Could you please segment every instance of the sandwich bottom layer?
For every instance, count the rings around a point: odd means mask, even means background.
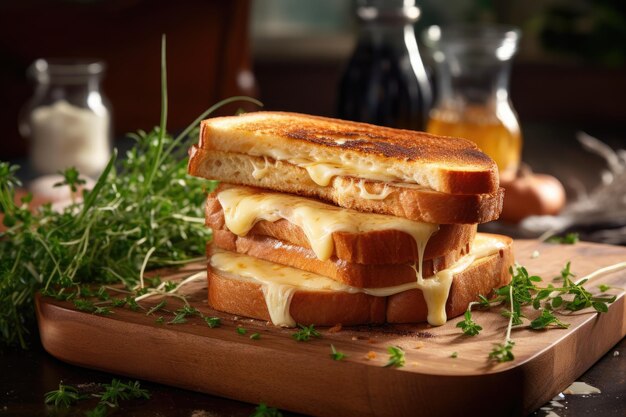
[[[426,321],[428,317],[428,307],[422,291],[413,283],[390,287],[373,289],[352,287],[319,275],[233,252],[217,250],[211,256],[208,267],[208,303],[213,309],[233,314],[269,321],[276,325],[293,326],[297,324],[332,326],[336,324],[349,325],[391,323],[416,323]],[[448,319],[456,317],[464,313],[469,303],[477,300],[478,295],[488,296],[494,289],[506,284],[511,279],[508,270],[513,263],[512,240],[506,236],[486,235],[499,243],[497,252],[484,254],[469,254],[448,270],[439,272],[452,275],[452,282],[445,303],[445,312]],[[432,276],[425,281],[436,279]]]

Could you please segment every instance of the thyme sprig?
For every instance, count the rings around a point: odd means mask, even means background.
[[[593,277],[612,271],[624,265],[618,264],[598,270],[593,274],[577,281],[572,280],[576,277],[571,271],[571,263],[568,261],[554,281],[559,282],[560,286],[549,285],[543,286],[538,285],[543,281],[541,277],[529,274],[525,267],[517,265],[510,269],[511,279],[510,283],[495,290],[495,297],[491,299],[479,295],[479,301],[470,303],[463,319],[457,325],[467,336],[477,336],[483,328],[472,319],[471,309],[475,306],[490,308],[495,306],[504,305],[510,308],[502,310],[501,314],[509,319],[506,335],[504,342],[496,345],[489,355],[489,359],[501,362],[513,360],[514,356],[512,351],[514,344],[510,336],[512,327],[523,325],[527,320],[529,328],[536,330],[551,328],[568,328],[569,324],[560,320],[557,314],[562,311],[577,311],[587,308],[592,308],[599,313],[604,313],[608,311],[608,306],[616,300],[616,296],[595,296],[586,289],[584,285]],[[530,306],[541,312],[532,319],[527,318],[522,311],[523,306]],[[611,287],[604,285],[601,290],[606,291]]]

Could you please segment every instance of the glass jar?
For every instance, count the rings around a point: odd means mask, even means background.
[[[31,140],[30,157],[33,168],[38,174],[52,174],[73,166],[83,175],[95,177],[101,173],[111,156],[111,127],[110,106],[101,92],[101,81],[106,67],[103,62],[93,61],[53,60],[38,59],[30,66],[28,73],[36,83],[34,95],[22,110],[19,129],[22,136]]]
[[[420,56],[413,25],[419,19],[420,11],[413,0],[362,0],[357,3],[356,12],[360,22],[360,33],[356,48],[343,75],[339,88],[338,117],[345,119],[366,122],[392,127],[420,130],[424,130],[428,110],[431,104],[432,91],[426,72]]]
[[[425,31],[424,41],[431,51],[436,65],[437,99],[434,108],[430,111],[427,131],[436,134],[466,138],[473,141],[497,163],[501,176],[514,175],[520,164],[522,140],[518,119],[510,101],[508,92],[511,64],[520,36],[520,31],[515,27],[492,25],[468,25],[445,27],[432,26]]]

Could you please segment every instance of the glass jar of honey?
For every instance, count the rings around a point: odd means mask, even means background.
[[[514,175],[520,163],[522,140],[518,119],[510,101],[508,91],[511,62],[516,51],[521,32],[514,27],[491,25],[467,25],[446,27],[432,26],[425,31],[424,40],[431,52],[436,66],[436,77],[437,95],[435,106],[430,110],[427,131],[435,134],[465,138],[473,141],[497,163],[501,176]]]

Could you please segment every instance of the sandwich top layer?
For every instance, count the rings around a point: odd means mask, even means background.
[[[312,180],[319,185],[327,186],[333,177],[341,176],[388,182],[395,182],[420,185],[436,191],[453,194],[490,194],[498,191],[499,180],[495,162],[479,150],[475,144],[465,139],[437,136],[421,132],[396,129],[334,119],[293,113],[273,112],[256,112],[235,116],[209,119],[202,122],[199,147],[203,149],[243,154],[286,162],[306,169]]]

